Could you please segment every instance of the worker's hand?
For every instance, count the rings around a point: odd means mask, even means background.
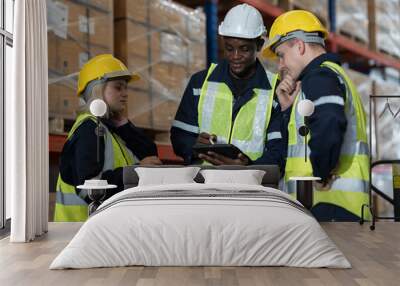
[[[319,181],[315,181],[313,182],[314,186],[315,189],[319,191],[329,191],[331,189],[333,182],[339,177],[336,175],[331,175],[327,181],[325,182]]]
[[[228,157],[218,154],[214,152],[207,152],[207,156],[206,154],[199,154],[199,158],[208,162],[214,165],[248,165],[249,163],[249,158],[245,155],[241,153],[238,155],[237,159],[232,159]]]
[[[276,89],[276,93],[281,107],[282,112],[283,111],[289,108],[293,103],[295,99],[301,88],[301,82],[299,81],[296,82],[289,74],[285,74],[284,78],[281,81],[278,85]]]
[[[210,134],[203,132],[201,133],[200,133],[197,139],[197,143],[206,144],[212,144],[211,141],[215,143],[217,142],[217,136],[213,134]]]
[[[143,158],[139,163],[139,165],[162,165],[162,162],[160,160],[157,156],[150,156]]]

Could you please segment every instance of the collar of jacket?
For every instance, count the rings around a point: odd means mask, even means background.
[[[301,80],[306,74],[315,69],[321,68],[321,64],[326,61],[328,61],[336,63],[340,65],[340,59],[339,55],[331,53],[325,53],[313,59],[303,70],[300,74],[299,76],[299,80]]]
[[[271,85],[269,81],[265,70],[261,63],[256,58],[256,71],[254,75],[248,79],[249,81],[248,86],[251,90],[256,88],[263,89],[267,89],[267,90],[271,89]],[[222,82],[226,83],[231,90],[233,90],[233,85],[231,77],[229,73],[229,64],[227,60],[221,60],[210,76],[208,81],[218,82]]]

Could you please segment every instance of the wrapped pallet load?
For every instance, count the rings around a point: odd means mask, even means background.
[[[329,27],[328,14],[328,0],[293,0],[291,1],[292,5],[292,9],[300,9],[307,10],[315,14],[324,25],[324,26]],[[342,1],[337,1],[340,2]]]
[[[377,34],[377,46],[380,51],[391,55],[400,59],[400,0],[376,0],[376,18],[377,28],[376,26]]]
[[[128,65],[129,69],[139,73],[143,79],[129,86],[128,107],[128,117],[138,126],[163,131],[168,131],[170,127],[185,87],[190,75],[206,67],[205,16],[203,10],[194,10],[171,1],[161,0],[141,0],[135,1],[121,0],[115,2],[115,55]]]
[[[113,53],[113,0],[90,0],[84,1],[56,0],[47,0],[48,43],[49,105],[50,133],[64,132],[63,123],[63,119],[73,120],[76,115],[76,111],[79,105],[79,99],[76,95],[77,79],[77,74],[84,63],[90,58],[96,55],[106,53]]]
[[[337,30],[338,32],[347,36],[356,41],[367,45],[369,41],[368,26],[368,0],[348,0],[346,1],[336,1],[336,10]]]

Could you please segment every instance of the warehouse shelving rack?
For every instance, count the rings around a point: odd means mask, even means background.
[[[334,52],[340,54],[344,60],[350,64],[354,64],[354,68],[362,72],[367,72],[370,68],[383,67],[390,67],[400,71],[400,59],[378,51],[376,45],[375,18],[375,0],[368,0],[369,28],[368,30],[370,41],[369,45],[363,44],[352,38],[347,37],[335,31],[335,18],[336,13],[335,8],[335,0],[329,0],[329,4],[327,8],[330,20],[329,26],[330,32],[327,43],[328,51]],[[241,3],[246,3],[255,7],[263,14],[265,24],[268,30],[274,19],[285,11],[293,7],[290,0],[274,1],[279,2],[279,6],[273,4],[266,0],[239,0],[235,1],[225,0],[178,0],[176,1],[191,7],[195,7],[208,4],[216,5],[218,12],[218,17],[220,21],[229,9],[234,6]],[[209,31],[218,31],[215,27]],[[216,21],[210,21],[211,25]],[[215,35],[210,36],[215,37]]]

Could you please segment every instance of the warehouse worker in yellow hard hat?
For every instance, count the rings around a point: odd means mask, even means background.
[[[57,183],[56,196],[55,221],[85,221],[88,215],[88,205],[89,201],[86,191],[77,189],[76,186],[81,185],[88,179],[102,179],[107,180],[109,184],[118,185],[117,189],[107,190],[107,198],[123,189],[122,174],[122,167],[134,164],[162,164],[157,156],[157,150],[155,144],[149,139],[136,127],[129,121],[126,115],[127,87],[128,82],[138,80],[139,76],[130,72],[123,63],[109,54],[105,54],[94,57],[85,64],[79,74],[77,95],[81,97],[82,105],[77,118],[68,135],[68,139],[63,148],[60,160],[60,172]],[[103,99],[107,106],[106,114],[99,123],[103,130],[99,146],[99,159],[97,155],[97,129],[96,118],[89,111],[90,103],[96,99]]]
[[[225,164],[246,165],[254,163],[263,164],[277,164],[281,166],[283,145],[280,130],[280,109],[277,102],[273,98],[273,90],[277,77],[267,72],[257,58],[257,54],[261,50],[264,43],[263,37],[266,32],[260,12],[252,6],[245,4],[235,6],[229,10],[219,28],[219,34],[222,38],[225,55],[225,59],[192,76],[185,91],[171,128],[171,140],[175,153],[184,158],[186,165],[196,162],[199,158],[194,156],[192,148],[196,143],[210,144],[210,136],[219,143],[231,143],[243,152],[233,159],[215,153],[211,153],[200,155],[200,159],[215,165]]]
[[[277,87],[276,92],[282,109],[288,121],[288,146],[285,172],[286,190],[294,195],[295,189],[295,181],[289,181],[289,177],[304,176],[313,176],[320,177],[322,181],[316,182],[314,190],[314,205],[311,212],[320,220],[345,220],[349,221],[358,220],[361,215],[361,206],[368,202],[369,170],[369,151],[367,141],[365,113],[358,93],[354,85],[340,65],[338,55],[327,53],[325,49],[325,42],[328,32],[315,15],[307,11],[299,10],[292,10],[281,15],[274,21],[269,34],[269,41],[262,53],[267,58],[278,57],[280,74],[283,78]],[[305,162],[305,153],[304,138],[299,135],[298,129],[304,122],[304,118],[297,112],[297,107],[301,99],[307,99],[312,101],[315,107],[315,111],[308,119],[308,125],[310,129],[310,138],[307,146],[309,157]]]

